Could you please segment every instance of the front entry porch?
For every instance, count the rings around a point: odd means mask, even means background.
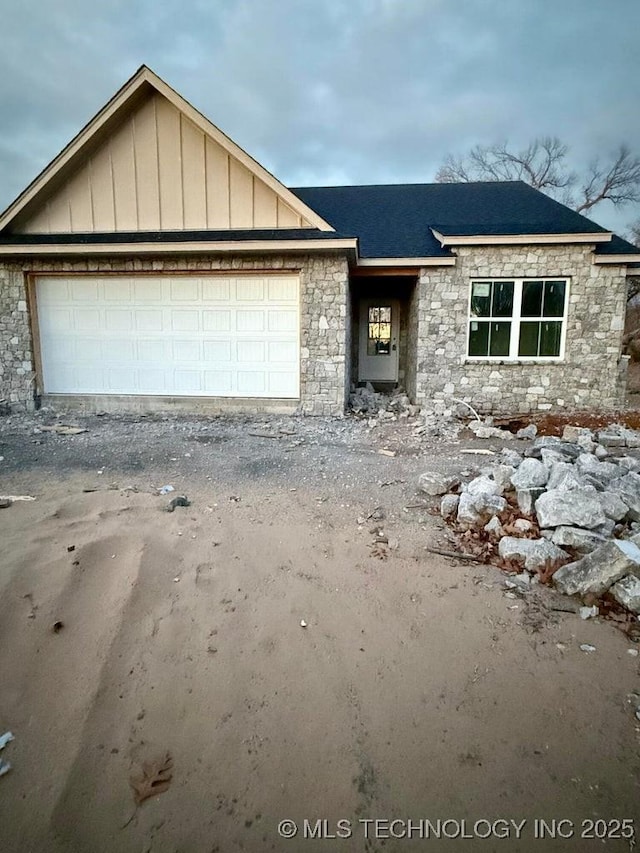
[[[399,387],[404,388],[412,399],[415,395],[415,385],[417,342],[417,276],[364,275],[351,277],[351,310],[352,320],[351,375],[353,387],[358,387],[370,382],[376,390],[389,391]]]

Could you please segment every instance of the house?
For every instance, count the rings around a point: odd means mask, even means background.
[[[416,402],[445,408],[457,397],[488,413],[584,407],[614,408],[624,401],[626,359],[620,357],[628,275],[640,261],[640,250],[521,182],[499,183],[287,188],[144,65],[0,217],[0,393],[15,409],[32,407],[40,398],[90,408],[134,410],[171,407],[336,414],[343,412],[351,385],[370,381],[384,388],[402,384]]]

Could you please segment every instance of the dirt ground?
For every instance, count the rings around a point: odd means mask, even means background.
[[[640,838],[640,729],[626,698],[640,687],[640,658],[627,653],[631,643],[611,625],[553,610],[549,592],[512,598],[498,569],[431,555],[426,546],[447,547],[447,531],[415,492],[416,477],[429,466],[457,472],[484,464],[487,457],[461,454],[461,449],[500,449],[498,444],[462,434],[456,443],[419,438],[405,421],[370,430],[365,421],[282,418],[61,418],[87,426],[87,433],[67,437],[39,430],[56,419],[50,411],[32,417],[0,417],[0,493],[37,497],[0,511],[0,733],[10,729],[16,738],[0,753],[13,767],[0,781],[0,849],[6,853],[230,853],[234,851],[547,851],[634,850],[634,841],[616,821],[634,820]],[[173,761],[168,789],[135,806],[130,780],[143,764],[167,757]],[[563,821],[561,839],[540,838],[538,819]],[[277,825],[288,818],[298,825],[294,839],[280,837]],[[166,504],[176,494],[186,494],[192,503],[167,514]],[[382,527],[392,547],[374,551],[375,527]],[[156,490],[167,483],[177,491],[163,498]],[[592,654],[579,650],[582,642],[597,647]],[[305,819],[317,837],[305,838]]]

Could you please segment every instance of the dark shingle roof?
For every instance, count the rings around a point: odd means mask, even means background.
[[[442,248],[431,232],[431,227],[446,235],[490,235],[607,233],[605,229],[523,182],[517,181],[445,184],[419,184],[292,188],[295,194],[341,233],[358,237],[361,257],[447,257],[451,252]]]
[[[608,255],[623,254],[640,254],[640,249],[626,240],[615,235],[614,234],[610,242],[599,244],[596,248],[596,254],[604,254]]]

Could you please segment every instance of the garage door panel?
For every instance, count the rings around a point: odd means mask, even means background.
[[[240,332],[259,332],[264,330],[265,326],[264,310],[238,310],[236,314],[236,330]]]
[[[266,384],[264,371],[260,371],[238,370],[237,375],[238,391],[244,396],[263,396],[266,390]]]
[[[108,332],[120,332],[129,331],[134,327],[134,322],[132,314],[130,310],[112,309],[105,310],[105,327]]]
[[[171,300],[175,302],[191,302],[200,300],[199,289],[199,281],[195,280],[181,279],[177,280],[173,280],[169,282]]]
[[[268,281],[268,299],[272,302],[286,302],[297,303],[297,282],[288,277],[286,278],[273,278]]]
[[[260,302],[264,300],[264,281],[261,279],[237,279],[235,283],[236,297],[238,301],[247,302],[245,301],[256,302]]]
[[[176,390],[175,393],[182,395],[198,394],[202,392],[201,381],[201,372],[198,370],[173,370],[173,384]]]
[[[292,341],[270,341],[268,344],[268,362],[277,364],[280,363],[290,364],[294,362],[296,357],[297,351],[296,343]]]
[[[204,390],[207,395],[220,395],[231,396],[233,391],[233,376],[231,371],[204,370]]]
[[[44,391],[49,393],[201,395],[298,398],[299,394],[299,283],[296,275],[245,277],[103,277],[37,278],[36,286]]]
[[[271,371],[268,375],[268,391],[271,396],[282,397],[289,397],[293,395],[297,386],[298,379],[297,374],[290,372],[280,372]]]
[[[205,302],[210,301],[214,302],[219,301],[228,301],[230,298],[230,283],[228,279],[218,280],[203,280],[202,291],[202,297]]]
[[[98,292],[99,286],[97,281],[83,280],[81,281],[70,281],[70,287],[69,298],[76,302],[82,302],[95,303],[98,298]]]
[[[203,353],[204,361],[208,363],[231,362],[231,340],[221,340],[219,341],[203,341]]]
[[[162,303],[162,282],[157,280],[147,279],[146,278],[133,281],[133,299],[136,304],[147,304],[151,302]]]
[[[75,309],[73,312],[73,319],[72,323],[73,327],[77,332],[98,331],[101,326],[101,313],[99,310],[87,308],[88,309]]]
[[[143,394],[163,394],[168,384],[164,370],[156,368],[141,368],[137,370],[138,386],[138,393]]]
[[[199,341],[187,340],[175,340],[173,343],[173,359],[178,362],[199,362],[201,359],[201,347]]]
[[[73,311],[69,309],[54,307],[47,308],[49,315],[49,327],[52,331],[67,332],[72,330],[74,326],[73,317]]]
[[[130,365],[135,360],[137,360],[137,349],[136,342],[130,339],[108,339],[101,341],[100,351],[102,360],[107,363],[114,362]],[[78,348],[83,354],[84,358],[91,357],[91,348],[88,341],[78,346]]]
[[[275,311],[271,310],[267,312],[268,322],[268,327],[269,331],[283,332],[291,332],[295,331],[298,321],[298,316],[296,312],[291,310]]]
[[[237,358],[238,362],[256,362],[260,364],[264,363],[265,359],[265,346],[264,342],[258,341],[238,341],[236,346]]]
[[[203,313],[203,330],[208,332],[221,331],[231,331],[231,312],[227,310],[205,310]]]
[[[173,331],[182,332],[198,332],[200,325],[200,312],[193,310],[189,311],[171,310],[169,313],[169,321],[170,327]]]
[[[130,303],[132,300],[132,289],[130,281],[122,281],[118,279],[112,279],[103,283],[104,293],[104,299],[108,302],[123,302]]]

